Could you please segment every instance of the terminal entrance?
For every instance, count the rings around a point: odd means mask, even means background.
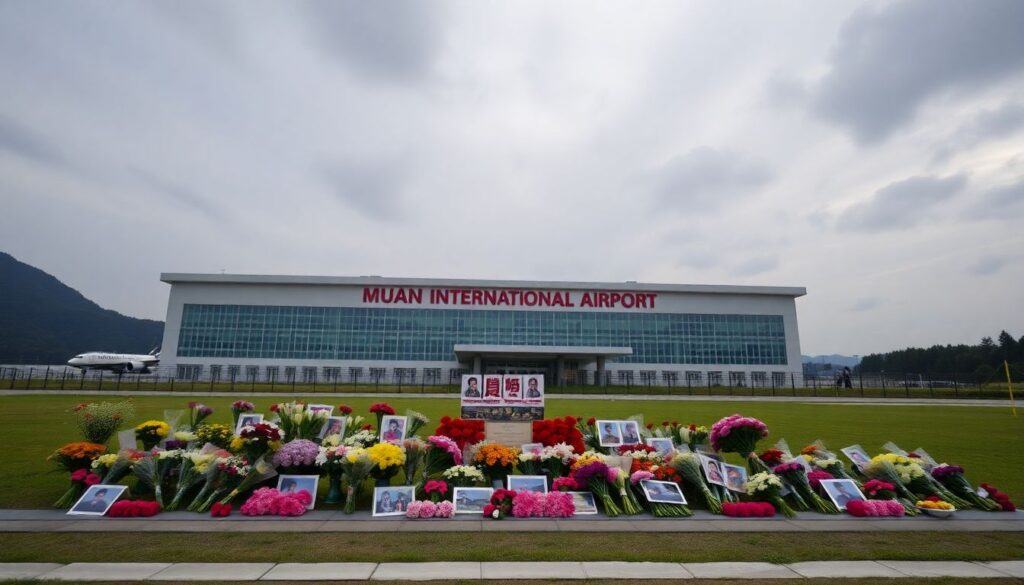
[[[544,375],[546,379],[553,380],[556,365],[554,360],[484,360],[482,366],[483,374],[522,375],[536,374]]]
[[[592,363],[596,365],[596,373],[593,377],[595,383],[605,384],[605,363],[607,359],[633,355],[632,347],[594,347],[456,344],[453,349],[458,361],[466,366],[467,371],[475,374],[544,375],[548,386],[563,386],[567,384],[587,384],[585,366]]]

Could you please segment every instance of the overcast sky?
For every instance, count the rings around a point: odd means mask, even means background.
[[[57,277],[105,307],[138,317],[164,319],[169,286],[158,281],[160,271],[665,282],[806,286],[809,294],[797,301],[803,352],[859,354],[938,343],[974,342],[1003,328],[1024,335],[1024,33],[1024,1],[900,0],[889,2],[485,2],[292,2],[246,1],[74,2],[5,0],[0,12],[0,249]]]

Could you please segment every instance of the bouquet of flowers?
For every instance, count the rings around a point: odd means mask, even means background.
[[[774,506],[787,517],[791,518],[797,515],[787,503],[781,498],[781,491],[783,488],[783,481],[777,476],[767,472],[759,472],[750,477],[745,487],[748,495],[754,500],[766,502],[770,503]]]
[[[432,502],[434,501],[413,501],[408,506],[406,510],[406,517],[411,519],[422,518],[451,518],[454,514],[454,505],[448,501]]]
[[[70,476],[71,484],[68,490],[54,503],[54,508],[63,509],[71,507],[81,496],[87,487],[101,483],[101,479],[99,475],[91,473],[82,467],[71,472]]]
[[[806,473],[807,480],[810,485],[810,487],[820,493],[821,487],[821,481],[836,479],[832,474],[826,471],[818,469],[816,469]]]
[[[353,514],[360,488],[375,465],[366,449],[360,448],[354,448],[348,450],[342,463],[344,474],[347,479],[347,488],[345,505],[342,511],[346,514]]]
[[[532,421],[532,440],[542,444],[547,447],[562,444],[570,445],[577,453],[585,450],[583,435],[577,427],[578,421],[575,417],[567,416],[566,417]]]
[[[133,404],[129,401],[113,403],[104,402],[100,403],[81,403],[72,408],[76,416],[76,422],[86,442],[101,444],[105,444],[127,420],[133,418],[135,412]]]
[[[705,507],[713,514],[722,514],[722,502],[709,488],[702,474],[702,467],[697,455],[693,453],[678,453],[669,461],[669,466],[678,472],[682,479],[684,485],[689,487],[692,492],[698,495],[704,502]]]
[[[208,417],[213,414],[213,409],[210,407],[194,401],[190,401],[188,404],[189,422],[189,428],[194,430]]]
[[[483,472],[475,466],[457,465],[449,468],[441,473],[442,478],[453,487],[470,487],[482,482],[485,480]]]
[[[685,517],[692,516],[692,511],[684,504],[677,504],[661,502],[654,502],[647,499],[645,494],[642,489],[641,482],[645,480],[654,479],[654,474],[649,471],[641,470],[631,474],[629,480],[636,494],[645,498],[653,515],[657,517]]]
[[[298,401],[280,403],[271,407],[272,411],[277,413],[280,420],[280,427],[283,432],[284,437],[290,440],[299,439],[306,439],[311,440],[317,438],[321,429],[329,416],[329,412],[325,410],[310,411],[305,403]]]
[[[305,475],[317,473],[316,460],[320,452],[320,447],[312,441],[304,439],[296,439],[283,444],[273,455],[271,461],[278,470],[279,474]]]
[[[402,448],[396,445],[389,443],[378,443],[371,446],[366,449],[367,454],[374,465],[371,474],[377,481],[377,485],[388,485],[390,481],[404,465],[406,459],[405,454]]]
[[[202,450],[183,453],[178,469],[178,480],[175,495],[166,509],[171,510],[177,509],[185,495],[196,486],[207,480],[207,473],[210,465],[215,463],[218,458],[228,456],[230,454],[211,445],[207,445]]]
[[[141,451],[133,449],[125,449],[116,454],[105,454],[93,461],[92,466],[94,472],[98,473],[102,472],[102,484],[106,485],[118,483],[131,472],[132,466],[146,454]]]
[[[976,493],[964,476],[962,467],[954,465],[941,464],[932,468],[930,475],[940,483],[954,495],[968,502],[974,507],[982,510],[993,511],[1001,509],[1000,505],[987,498],[983,498]]]
[[[183,452],[176,450],[155,452],[141,459],[133,466],[132,471],[141,487],[153,492],[155,500],[163,510],[165,506],[163,499],[163,483],[172,468],[177,467]]]
[[[540,454],[540,461],[542,470],[550,477],[555,478],[561,477],[567,475],[571,463],[575,456],[575,452],[576,447],[563,443],[558,443],[553,445],[544,447]]]
[[[324,502],[330,504],[340,503],[342,496],[340,483],[344,472],[344,461],[348,448],[344,446],[319,446],[318,453],[315,462],[323,475],[327,475],[329,479],[329,489]]]
[[[904,506],[895,500],[881,499],[883,500],[852,500],[846,504],[846,512],[853,516],[860,517],[897,517],[902,516],[906,513]]]
[[[349,433],[346,426],[345,438],[341,442],[342,445],[358,448],[365,448],[377,442],[378,435],[371,430],[362,429]],[[321,444],[333,444],[333,437],[325,437]]]
[[[823,514],[838,514],[839,510],[830,501],[826,501],[811,489],[804,467],[798,463],[792,462],[778,465],[772,471],[783,479],[800,497],[803,501],[807,503],[815,510]]]
[[[988,483],[983,483],[979,486],[988,493],[987,498],[993,501],[999,505],[1002,511],[1016,511],[1016,507],[1006,494]]]
[[[222,506],[230,503],[236,496],[249,490],[260,483],[278,474],[270,463],[261,458],[249,467],[248,472],[235,487],[230,490],[219,502]]]
[[[473,457],[474,462],[482,468],[489,481],[496,486],[504,484],[507,477],[518,459],[519,449],[494,443],[479,445]]]
[[[414,437],[417,433],[429,420],[423,413],[410,410],[406,412],[407,424],[407,428],[406,437]]]
[[[758,457],[765,465],[772,467],[783,463],[787,459],[787,455],[780,449],[773,447],[763,451]]]
[[[527,452],[523,452],[518,455],[516,467],[523,475],[541,475],[543,471],[541,463],[540,454]]]
[[[295,517],[303,515],[314,496],[305,490],[294,493],[282,493],[274,488],[265,487],[255,490],[248,500],[242,506],[240,511],[243,515],[252,516],[274,515]]]
[[[774,516],[776,512],[775,508],[771,503],[762,501],[752,501],[750,502],[736,502],[722,503],[723,515],[731,517],[770,517]]]
[[[281,429],[271,422],[261,422],[254,425],[247,425],[242,428],[237,436],[231,441],[231,450],[235,452],[241,452],[245,454],[247,460],[254,462],[281,448],[282,434]]]
[[[890,472],[889,467],[895,474],[895,478],[899,483],[897,490],[903,486],[908,494],[900,494],[906,498],[905,506],[917,499],[914,495],[927,496],[934,495],[952,504],[959,509],[966,509],[971,507],[970,503],[956,496],[931,477],[922,467],[911,458],[892,453],[875,456],[868,464],[867,474],[876,479],[893,482],[892,478],[881,476]],[[875,475],[879,468],[885,470],[883,474]]]
[[[106,515],[109,517],[150,517],[160,513],[160,508],[156,501],[134,500],[119,500],[111,505]]]
[[[160,441],[167,437],[170,431],[170,425],[164,421],[158,420],[148,420],[136,426],[135,429],[136,438],[142,442],[144,450],[148,451],[153,449]]]
[[[223,449],[229,449],[233,435],[233,428],[221,423],[214,423],[212,424],[204,424],[195,430],[196,440],[202,444],[209,443]]]
[[[369,412],[376,415],[377,421],[377,429],[382,429],[382,424],[383,416],[388,415],[395,415],[395,409],[385,402],[371,404]]]
[[[244,413],[248,413],[255,410],[255,406],[252,402],[243,400],[237,400],[232,403],[231,408],[233,420],[233,428],[236,428],[238,424],[239,416]]]
[[[515,491],[502,488],[494,489],[489,503],[485,506],[483,512],[484,517],[500,520],[505,518],[512,510],[514,499],[517,494]]]
[[[404,473],[407,485],[411,485],[420,466],[422,465],[426,455],[427,444],[418,437],[411,437],[403,441],[402,447],[405,452],[405,458]]]
[[[866,482],[862,487],[867,498],[879,500],[894,500],[898,497],[893,484],[873,479]]]
[[[591,417],[584,422],[582,418],[577,418],[577,422],[576,426],[581,435],[583,442],[583,450],[591,450],[596,451],[601,449],[598,433],[596,427],[596,421],[595,417]]]
[[[57,450],[48,457],[48,460],[54,461],[60,468],[70,472],[80,469],[86,470],[91,468],[92,461],[102,455],[106,453],[106,447],[102,444],[87,442],[73,442],[65,445]]]
[[[240,483],[250,472],[251,468],[244,458],[238,456],[220,457],[208,466],[206,473],[206,479],[202,488],[187,509],[193,512],[207,512],[221,498],[237,487]]]
[[[695,452],[698,445],[703,444],[708,440],[709,432],[707,426],[692,424],[679,428],[679,438],[682,443],[687,445],[691,452]]]
[[[471,445],[483,441],[485,437],[484,426],[484,420],[475,420],[453,419],[447,416],[443,416],[440,420],[440,424],[433,434],[447,437],[456,443],[460,452],[465,449],[467,445]]]
[[[626,471],[618,467],[610,467],[608,476],[609,482],[615,486],[622,501],[622,510],[625,515],[637,515],[642,513],[643,511],[637,499],[632,490],[628,488],[629,475]]]
[[[544,493],[528,491],[517,491],[512,498],[511,515],[517,518],[542,517],[554,517],[559,518],[571,517],[575,512],[575,506],[570,494],[559,492]]]
[[[715,451],[738,453],[747,460],[751,473],[755,473],[768,470],[767,466],[756,456],[757,442],[768,436],[768,428],[763,422],[755,418],[735,414],[719,420],[712,426],[710,435],[711,445]]]
[[[860,483],[857,479],[849,474],[841,461],[833,457],[828,458],[816,458],[811,461],[812,465],[828,473],[835,478],[840,479],[848,479],[858,484]]]
[[[577,491],[581,488],[573,477],[569,476],[570,477],[558,477],[553,480],[552,490],[556,491],[567,492],[573,491]]]
[[[661,438],[668,438],[672,439],[674,443],[681,439],[680,434],[683,426],[677,421],[662,421],[660,425],[651,429],[653,436]]]
[[[913,503],[917,498],[907,487],[910,482],[913,470],[909,468],[897,469],[895,457],[901,456],[887,454],[877,456],[871,459],[868,464],[862,470],[868,478],[877,480],[892,485],[897,495],[897,499],[903,506],[908,515],[917,515],[918,513]],[[917,469],[923,477],[923,472],[918,465]]]
[[[578,486],[585,486],[601,501],[605,514],[610,517],[619,516],[624,512],[617,506],[611,496],[609,485],[616,481],[619,469],[615,468],[610,468],[603,462],[595,459],[579,467],[574,467],[572,476]]]
[[[446,498],[449,488],[448,484],[442,480],[428,480],[423,488],[423,492],[429,497],[431,502],[435,503],[435,504]]]

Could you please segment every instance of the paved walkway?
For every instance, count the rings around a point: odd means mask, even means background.
[[[859,532],[942,531],[965,532],[1024,532],[1024,512],[987,512],[968,510],[957,512],[951,519],[926,516],[895,518],[858,518],[847,515],[824,515],[806,511],[791,519],[780,516],[772,518],[729,518],[698,510],[689,518],[655,518],[647,515],[610,518],[603,516],[579,516],[568,519],[509,519],[502,521],[484,519],[477,515],[465,515],[450,519],[410,520],[400,517],[373,518],[367,510],[348,515],[332,510],[315,510],[297,518],[248,517],[235,513],[227,518],[214,518],[208,515],[181,511],[165,512],[149,518],[119,518],[68,516],[61,510],[7,510],[0,510],[0,532],[520,532]]]
[[[727,402],[771,402],[870,405],[925,405],[997,407],[1010,408],[1011,404],[1008,399],[882,398],[861,398],[857,396],[824,397],[804,396],[749,396],[667,395],[593,394],[549,394],[547,400],[648,401],[704,401]],[[91,395],[114,396],[144,396],[249,397],[274,397],[309,396],[342,398],[346,397],[439,399],[458,400],[458,394],[448,393],[364,393],[318,392],[314,393],[268,392],[247,393],[242,391],[234,392],[141,391],[129,390],[116,391],[78,390],[74,389],[56,390],[1,389],[0,396],[39,395]]]
[[[141,580],[164,581],[326,581],[349,580],[399,580],[422,581],[438,580],[595,579],[700,579],[842,578],[883,577],[890,578],[925,577],[1024,578],[1024,561],[963,562],[959,561],[817,561],[786,564],[755,562],[679,563],[649,562],[465,562],[421,563],[76,563],[65,565],[46,563],[0,563],[0,579],[26,579],[92,581],[128,581]]]

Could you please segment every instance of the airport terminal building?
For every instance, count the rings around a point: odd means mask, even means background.
[[[806,294],[805,288],[746,286],[389,278],[379,277],[326,277],[164,273],[160,279],[171,285],[161,360],[177,378],[266,382],[373,382],[417,384],[448,384],[465,373],[542,373],[554,384],[789,386],[802,373],[795,299]]]

